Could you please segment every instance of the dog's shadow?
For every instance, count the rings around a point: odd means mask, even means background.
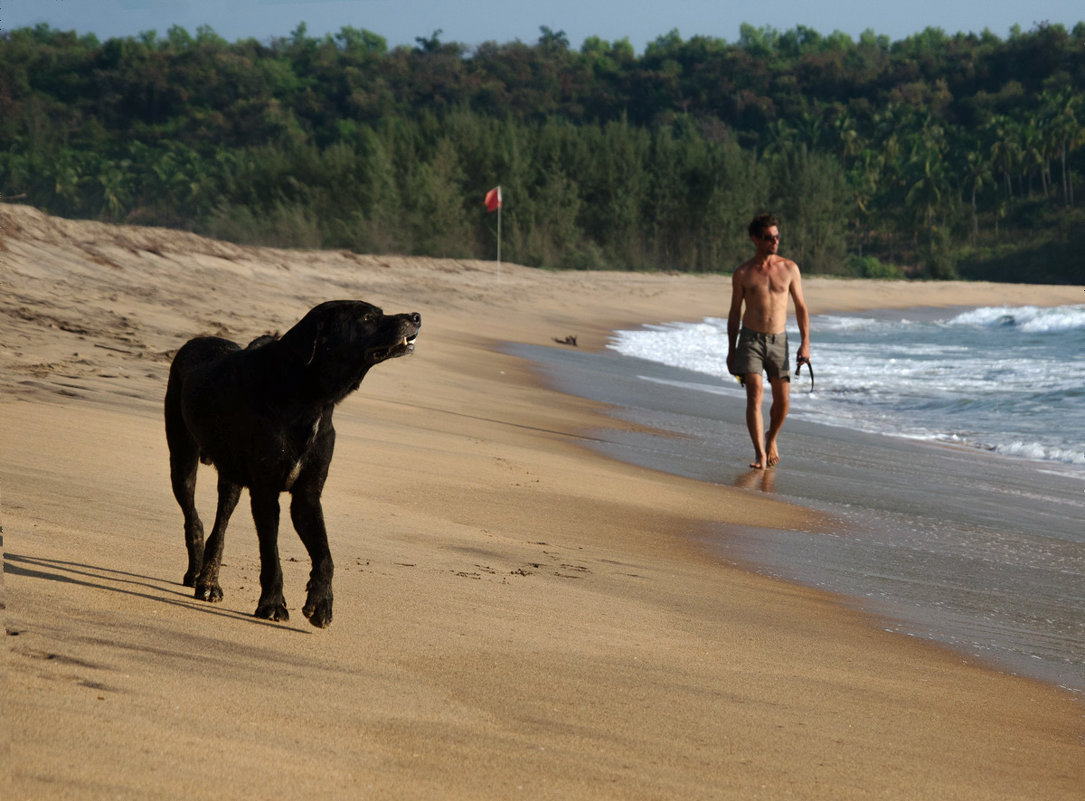
[[[3,556],[3,574],[13,576],[72,584],[93,589],[117,593],[195,611],[287,631],[308,632],[261,619],[235,610],[216,607],[192,597],[190,590],[167,580],[110,568],[53,559],[49,559],[5,552]]]

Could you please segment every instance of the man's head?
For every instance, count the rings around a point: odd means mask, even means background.
[[[777,219],[769,213],[759,213],[751,222],[748,228],[749,234],[759,252],[773,253],[777,251],[780,238]]]

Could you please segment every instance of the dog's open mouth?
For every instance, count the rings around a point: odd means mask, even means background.
[[[412,334],[403,336],[399,341],[392,345],[384,348],[372,348],[367,353],[370,361],[374,363],[413,353],[418,333],[417,331]]]

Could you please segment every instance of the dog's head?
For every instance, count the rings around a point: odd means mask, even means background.
[[[307,374],[322,393],[334,397],[335,402],[356,389],[369,368],[383,361],[412,353],[421,324],[419,313],[387,315],[379,308],[366,302],[342,300],[325,302],[311,309],[302,320],[283,336],[281,341],[286,345],[293,358],[301,361]]]

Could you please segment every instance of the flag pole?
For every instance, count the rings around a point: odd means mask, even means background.
[[[497,263],[500,264],[501,260],[501,208],[502,204],[501,189],[501,184],[486,192],[485,201],[487,212],[497,211],[498,215],[497,234]]]

